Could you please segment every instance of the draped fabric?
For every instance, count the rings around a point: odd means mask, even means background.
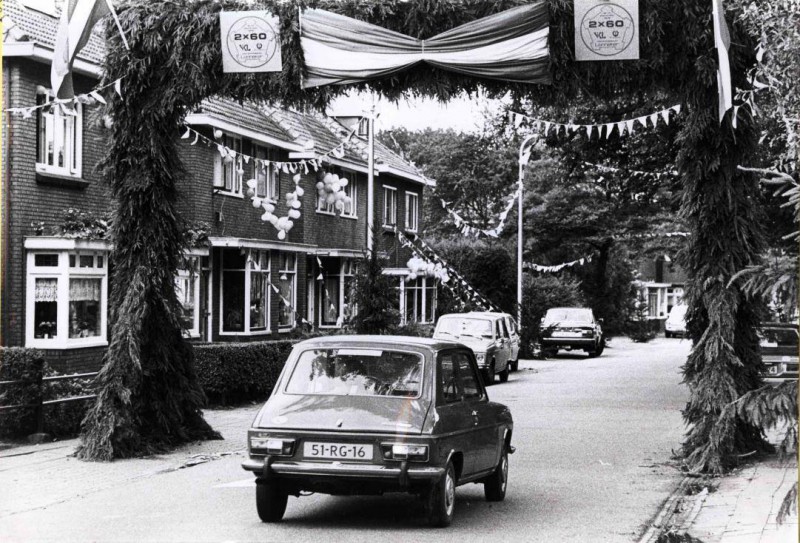
[[[392,75],[420,62],[471,76],[522,83],[550,84],[548,40],[549,26],[547,2],[541,0],[536,3],[518,7],[462,25],[426,40],[418,39],[351,18],[317,9],[308,9],[301,13],[301,44],[305,58],[306,74],[302,87],[307,88],[330,84],[350,84]]]
[[[58,298],[58,279],[37,279],[35,283],[34,302],[57,302]]]

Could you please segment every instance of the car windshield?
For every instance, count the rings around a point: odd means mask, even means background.
[[[468,336],[480,338],[484,337],[489,338],[493,338],[492,327],[492,323],[490,320],[464,317],[457,318],[451,317],[440,319],[436,331],[437,335],[444,334],[456,337],[464,336]]]
[[[342,396],[388,396],[419,397],[422,383],[423,358],[420,354],[382,349],[377,350],[362,348],[331,348],[327,349],[308,350],[301,353],[287,385],[286,392],[294,394],[327,395]]]
[[[543,323],[546,325],[550,325],[562,322],[572,322],[591,323],[593,320],[591,309],[583,308],[552,308],[547,311]]]

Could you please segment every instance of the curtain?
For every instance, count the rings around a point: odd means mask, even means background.
[[[350,84],[392,75],[420,62],[471,76],[522,83],[550,84],[548,40],[549,18],[547,3],[541,0],[536,3],[518,7],[462,25],[426,40],[421,40],[344,16],[316,9],[301,11],[301,44],[305,58],[306,76],[303,82],[304,89],[329,84]]]
[[[100,301],[101,283],[101,279],[70,279],[70,302],[83,301]]]
[[[37,279],[35,285],[34,302],[57,302],[58,296],[57,279]]]

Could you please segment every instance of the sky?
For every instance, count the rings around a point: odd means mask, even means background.
[[[435,100],[418,98],[402,100],[396,104],[379,98],[376,103],[379,114],[376,127],[378,131],[398,127],[404,127],[409,130],[423,130],[429,127],[433,129],[444,129],[451,128],[460,132],[477,132],[483,124],[482,110],[496,108],[501,104],[498,100],[490,100],[480,96],[472,99],[464,97],[455,99],[443,104]],[[360,115],[363,111],[367,111],[372,103],[372,97],[368,94],[352,94],[334,101],[329,109],[331,113],[339,115]]]

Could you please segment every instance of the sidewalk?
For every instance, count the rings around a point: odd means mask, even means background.
[[[676,541],[712,543],[798,543],[798,517],[796,513],[787,517],[782,524],[777,524],[777,514],[784,497],[798,478],[798,467],[796,462],[782,464],[776,459],[769,459],[739,469],[726,476],[707,480],[686,478],[681,485],[683,495],[667,502],[665,508],[669,509],[661,519],[662,536],[658,541]],[[686,489],[697,489],[693,494],[686,495]]]
[[[0,518],[20,512],[44,508],[73,498],[120,486],[132,481],[183,468],[231,455],[244,456],[246,448],[246,432],[261,405],[256,405],[232,409],[204,411],[206,419],[225,439],[220,440],[189,443],[168,454],[106,462],[86,462],[71,457],[80,441],[76,439],[16,447],[0,451]]]

